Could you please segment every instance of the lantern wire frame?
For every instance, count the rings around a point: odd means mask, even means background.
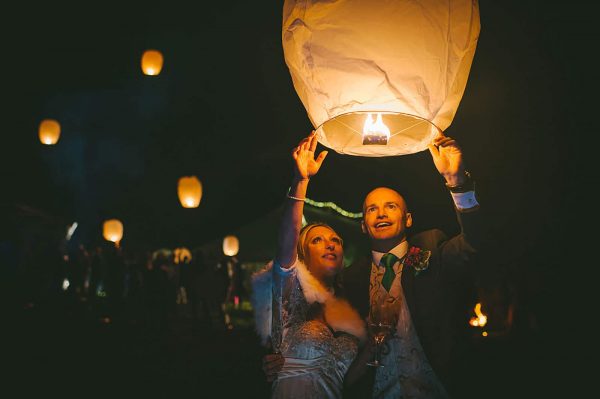
[[[424,151],[427,147],[427,143],[431,142],[437,135],[442,133],[441,129],[429,120],[412,114],[396,112],[372,110],[374,111],[356,111],[340,114],[324,122],[315,129],[319,142],[325,146],[334,150],[338,153],[370,157],[404,155]],[[362,144],[364,121],[368,114],[380,114],[386,117],[385,124],[390,130],[390,138],[387,144]],[[393,143],[393,138],[403,135],[403,143],[399,145]],[[368,147],[368,151],[364,151]]]

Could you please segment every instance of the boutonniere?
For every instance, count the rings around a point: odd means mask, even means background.
[[[423,250],[420,248],[415,246],[411,246],[409,250],[403,263],[405,266],[412,267],[416,276],[421,272],[427,269],[429,265],[429,260],[431,255],[431,251],[427,250]]]

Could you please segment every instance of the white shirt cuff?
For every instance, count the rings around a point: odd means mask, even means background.
[[[451,193],[453,199],[456,207],[460,211],[474,208],[480,206],[476,199],[474,190],[462,193]]]

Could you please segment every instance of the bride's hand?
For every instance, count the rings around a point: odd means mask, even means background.
[[[315,151],[317,144],[317,139],[314,130],[309,136],[301,141],[298,146],[294,148],[292,154],[295,164],[294,172],[297,179],[308,179],[316,174],[319,170],[323,161],[328,153],[328,151],[322,151],[315,160]]]
[[[277,374],[283,367],[285,360],[283,356],[278,353],[273,354],[268,354],[263,357],[262,362],[262,368],[268,382],[272,382],[277,378]]]

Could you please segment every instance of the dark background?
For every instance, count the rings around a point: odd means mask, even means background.
[[[2,12],[3,116],[0,151],[1,202],[5,219],[2,233],[7,236],[23,208],[65,225],[76,221],[81,225],[74,238],[83,243],[99,242],[101,221],[115,216],[125,223],[124,246],[143,249],[184,245],[192,247],[220,237],[280,206],[291,177],[290,149],[313,128],[293,88],[283,57],[280,36],[282,3],[232,1],[208,3],[185,9],[165,3],[160,6],[61,5],[10,6]],[[582,232],[594,223],[585,211],[595,180],[590,177],[593,144],[594,86],[598,77],[593,59],[596,10],[587,5],[552,4],[540,1],[480,2],[482,30],[466,90],[453,123],[445,133],[461,143],[469,169],[477,181],[477,192],[488,219],[488,245],[482,259],[492,266],[489,278],[506,277],[519,288],[522,298],[537,313],[543,362],[557,366],[537,373],[570,387],[581,356],[587,354],[585,324],[582,318],[592,248]],[[392,158],[358,158],[330,152],[324,168],[311,184],[308,195],[315,200],[333,201],[349,211],[359,211],[363,195],[369,188],[383,183],[405,192],[415,219],[414,231],[438,226],[452,234],[457,229],[450,198],[427,152]],[[176,183],[179,176],[196,174],[204,185],[202,201],[198,209],[183,209],[177,200]],[[166,59],[162,73],[155,78],[142,75],[139,65],[140,55],[148,48],[160,49]],[[57,118],[63,127],[60,140],[56,146],[42,146],[38,140],[37,127],[42,118]],[[274,240],[275,231],[264,239]]]

